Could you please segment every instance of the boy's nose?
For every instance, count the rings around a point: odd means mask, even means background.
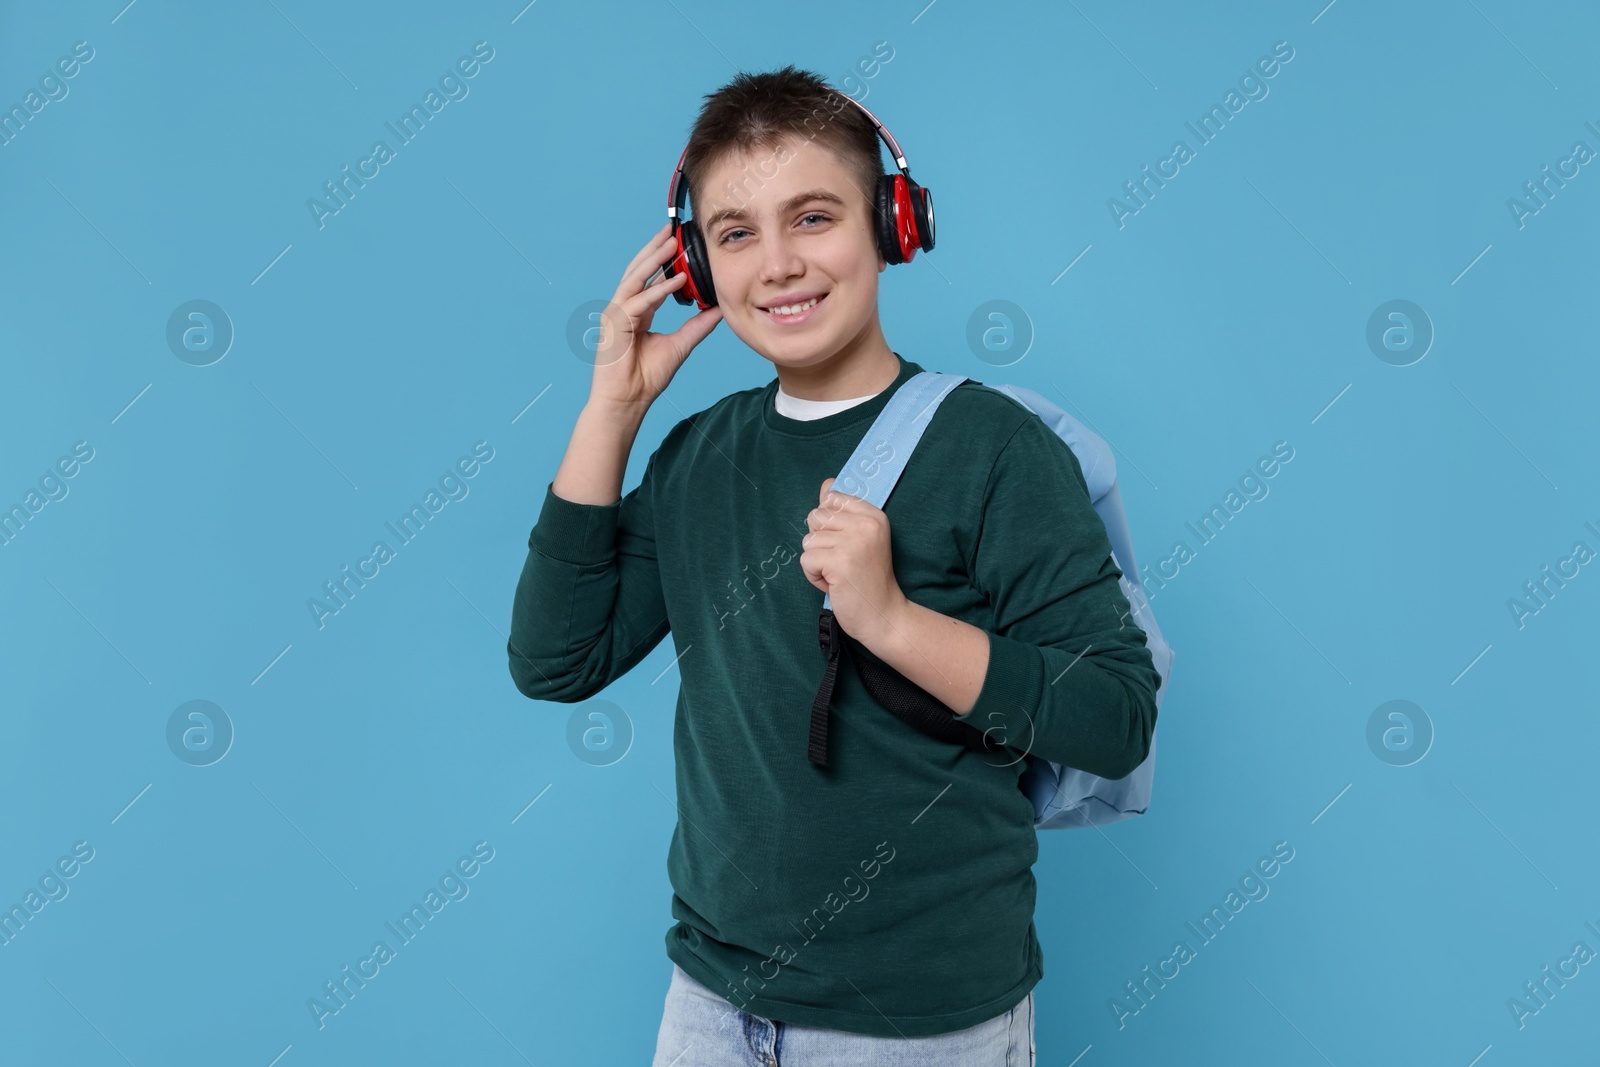
[[[801,273],[803,269],[796,244],[790,236],[784,234],[767,238],[764,242],[761,266],[761,275],[762,281],[769,284],[782,281]]]

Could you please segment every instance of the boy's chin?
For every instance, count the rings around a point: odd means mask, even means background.
[[[758,354],[776,367],[811,367],[825,362],[841,350],[840,346],[826,343],[789,344],[776,348],[753,345],[749,346]]]
[[[841,347],[833,338],[820,338],[792,339],[782,344],[773,344],[770,335],[747,336],[735,330],[734,335],[759,356],[777,367],[796,367],[811,366],[825,361],[839,351]]]

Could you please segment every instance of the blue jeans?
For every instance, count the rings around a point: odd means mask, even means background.
[[[1016,1007],[966,1029],[938,1035],[909,1038],[873,1036],[773,1021],[746,1013],[707,988],[674,964],[652,1067],[1034,1067],[1032,990]]]

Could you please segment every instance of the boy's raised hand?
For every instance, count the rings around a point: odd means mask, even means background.
[[[671,334],[650,333],[651,318],[664,299],[688,281],[685,272],[646,285],[659,266],[677,251],[670,221],[633,257],[602,316],[600,340],[596,350],[591,399],[626,407],[648,407],[665,389],[695,346],[702,341],[722,318],[721,308],[713,307],[697,313]]]

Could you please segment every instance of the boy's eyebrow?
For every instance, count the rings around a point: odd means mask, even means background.
[[[803,192],[784,201],[778,205],[778,214],[785,214],[807,202],[819,200],[829,202],[844,207],[846,202],[838,196],[824,189],[816,189]],[[702,227],[703,232],[709,231],[721,222],[729,220],[749,221],[749,213],[742,208],[728,207],[712,213]]]

